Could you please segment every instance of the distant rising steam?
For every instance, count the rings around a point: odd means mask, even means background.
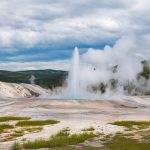
[[[150,92],[150,70],[149,66],[150,56],[150,40],[149,36],[143,36],[137,37],[133,36],[126,36],[121,38],[117,41],[113,47],[107,46],[103,49],[88,49],[87,52],[80,56],[80,69],[78,70],[78,75],[79,86],[78,90],[77,97],[82,98],[96,98],[111,97],[117,95],[139,95],[146,94]],[[69,80],[67,81],[76,84],[74,80],[73,82]],[[70,85],[70,83],[67,84]],[[72,68],[71,71],[72,73]]]
[[[31,76],[29,80],[31,84],[35,84],[35,79],[36,79],[34,75],[31,75]]]

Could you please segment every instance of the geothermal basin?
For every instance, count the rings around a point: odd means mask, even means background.
[[[50,126],[45,126],[41,132],[26,134],[17,140],[21,141],[24,139],[33,140],[39,138],[49,138],[53,134],[55,134],[62,129],[68,127],[70,128],[72,133],[77,133],[86,128],[94,127],[96,132],[107,134],[112,134],[117,132],[121,132],[124,130],[123,127],[116,126],[108,124],[109,123],[120,120],[150,120],[150,97],[143,96],[145,97],[125,97],[121,99],[117,100],[63,100],[41,99],[35,99],[37,98],[29,99],[16,99],[10,98],[4,99],[0,99],[0,116],[25,116],[30,117],[37,120],[54,119],[61,122],[53,126],[49,125]],[[9,150],[14,141],[7,141],[9,142],[4,142],[0,144],[0,149]]]
[[[34,85],[30,85],[31,92],[36,86],[36,89],[41,89],[37,91],[45,91],[39,93],[45,97],[19,98],[13,98],[15,97],[7,98],[0,98],[0,116],[21,116],[30,117],[34,120],[41,120],[52,119],[60,121],[57,125],[47,125],[43,127],[42,131],[35,133],[29,133],[22,136],[16,139],[21,142],[26,139],[29,140],[33,140],[39,138],[48,138],[52,135],[67,127],[69,127],[71,133],[80,133],[84,129],[94,127],[95,132],[103,133],[105,135],[114,134],[118,132],[123,132],[125,129],[122,127],[110,124],[115,121],[132,120],[142,120],[146,121],[150,120],[150,96],[127,96],[119,95],[116,92],[117,98],[110,92],[106,97],[96,93],[87,91],[86,84],[81,80],[80,73],[81,69],[80,62],[79,49],[75,48],[73,55],[71,68],[69,74],[68,81],[68,85],[64,91],[64,93],[59,94],[55,96],[46,95],[48,91],[44,89]],[[0,142],[0,149],[7,150],[11,149],[11,146],[14,141],[9,141],[5,142]],[[28,89],[28,85],[24,84],[22,88],[26,87]],[[92,71],[96,71],[96,69],[92,67]],[[10,123],[15,124],[15,121]],[[8,90],[7,96],[10,91]],[[14,83],[12,88],[14,89]],[[109,99],[106,98],[109,97]]]

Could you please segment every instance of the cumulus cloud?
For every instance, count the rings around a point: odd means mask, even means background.
[[[128,34],[143,35],[149,33],[150,29],[150,2],[146,0],[117,0],[119,1],[111,0],[100,0],[102,1],[94,0],[77,0],[75,1],[65,0],[9,0],[0,0],[0,54],[2,54],[1,61],[9,60],[10,61],[15,61],[15,57],[19,55],[20,56],[18,59],[23,61],[27,53],[31,55],[30,51],[35,50],[32,54],[40,54],[41,52],[46,54],[50,51],[55,50],[59,50],[61,56],[61,52],[67,49],[71,49],[76,46],[84,48],[91,47],[101,47],[105,45],[113,45],[116,40],[123,36]],[[26,61],[32,61],[32,56],[31,59],[27,58]]]
[[[15,0],[7,1],[1,0],[0,19],[0,47],[8,46],[12,48],[17,47],[18,49],[24,47],[24,48],[37,46],[35,45],[40,44],[57,44],[65,41],[66,40],[75,41],[86,44],[89,43],[93,44],[99,42],[106,42],[106,40],[116,38],[125,33],[130,32],[138,33],[149,29],[149,2],[146,0],[141,1],[139,0],[135,0],[131,1],[127,0],[120,0],[116,2],[115,0],[110,0],[106,1],[88,0],[73,1],[63,0],[62,1],[40,0]]]

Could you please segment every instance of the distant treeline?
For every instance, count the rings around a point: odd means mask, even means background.
[[[68,74],[68,72],[64,71],[54,70],[49,69],[45,70],[38,70],[22,71],[18,71],[14,72],[10,71],[6,71],[0,70],[0,81],[6,82],[17,83],[30,83],[30,79],[32,75],[33,76],[35,77],[35,84],[40,85],[40,86],[45,88],[49,88],[51,89],[55,87],[62,86],[62,85],[66,78]]]

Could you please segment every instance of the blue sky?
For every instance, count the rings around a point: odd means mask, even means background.
[[[16,68],[25,70],[30,68],[37,69],[43,69],[34,64],[47,63],[47,68],[58,69],[66,69],[60,64],[63,62],[68,62],[75,46],[79,48],[81,54],[87,51],[88,48],[102,48],[106,45],[112,45],[121,37],[128,34],[143,35],[149,33],[150,29],[150,2],[147,0],[86,0],[78,0],[74,1],[66,0],[1,0],[0,3],[0,69],[12,70],[12,68]]]

